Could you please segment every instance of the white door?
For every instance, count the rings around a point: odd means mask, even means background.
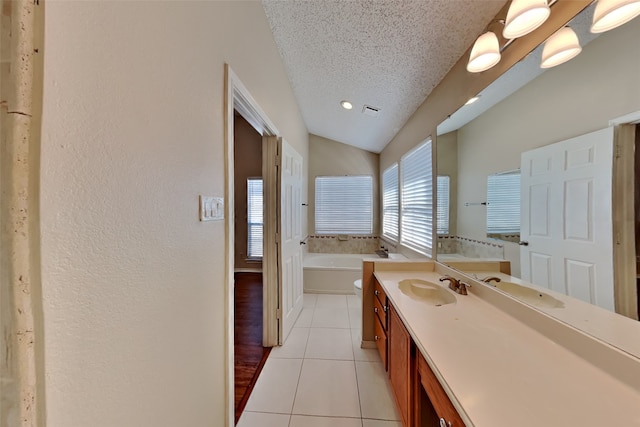
[[[602,130],[523,153],[521,159],[521,245],[521,259],[522,278],[528,282],[560,292],[613,311],[614,301],[612,238],[612,197],[613,127]]]
[[[280,301],[279,340],[280,344],[284,343],[300,313],[303,305],[303,279],[301,242],[302,238],[302,226],[301,222],[302,204],[302,158],[286,141],[278,140],[281,144],[280,151],[279,183],[280,193],[279,236],[280,284]]]

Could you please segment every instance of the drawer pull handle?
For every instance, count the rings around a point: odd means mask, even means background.
[[[374,312],[377,313],[379,312],[377,311],[379,311],[377,307],[374,307]]]
[[[452,427],[452,423],[449,421],[450,422],[445,421],[445,419],[444,418],[440,418],[439,422],[439,426],[442,427]]]
[[[386,312],[388,311],[388,306],[383,306],[383,311]]]
[[[381,338],[379,336],[375,335],[374,337],[375,341],[377,341]]]
[[[375,290],[374,293],[377,297],[380,293],[378,290]]]

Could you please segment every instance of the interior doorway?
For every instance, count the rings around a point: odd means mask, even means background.
[[[264,292],[262,268],[263,244],[263,226],[264,210],[263,206],[262,149],[262,137],[238,112],[234,111],[234,241],[234,387],[235,423],[239,419],[270,351],[271,347],[263,347],[263,297]]]

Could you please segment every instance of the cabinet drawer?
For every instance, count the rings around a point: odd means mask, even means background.
[[[445,425],[453,427],[464,427],[465,425],[437,378],[427,363],[422,354],[418,354],[418,372],[420,377],[420,381],[439,418],[446,420]]]
[[[379,301],[382,306],[386,306],[387,304],[387,296],[379,282],[376,280],[374,280],[374,294]]]
[[[378,318],[374,318],[374,337],[382,362],[385,370],[387,370],[387,337],[386,330],[382,326]]]
[[[387,307],[386,305],[382,305],[378,298],[374,298],[374,305],[373,309],[380,322],[381,325],[386,332],[388,324],[387,321]]]

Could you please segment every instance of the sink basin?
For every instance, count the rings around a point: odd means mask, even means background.
[[[515,297],[526,303],[539,307],[546,308],[563,308],[565,303],[545,293],[529,287],[510,282],[501,281],[503,282],[491,283],[492,285],[506,293]]]
[[[450,292],[441,285],[418,279],[407,279],[399,282],[399,288],[402,293],[413,299],[435,306],[440,306],[456,302],[456,298],[452,292]]]

